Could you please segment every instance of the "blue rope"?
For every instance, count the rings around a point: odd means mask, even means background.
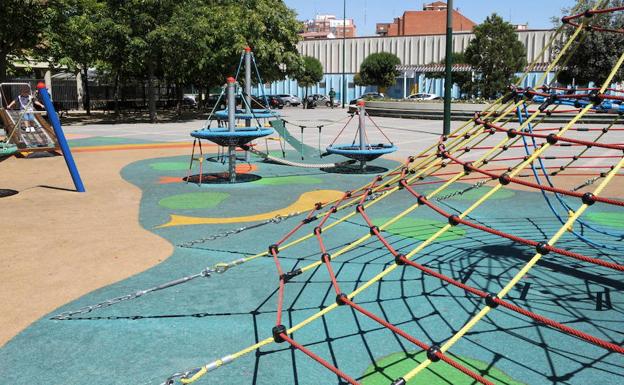
[[[580,219],[576,221],[579,223],[579,224],[599,233],[617,238],[624,239],[624,234],[618,233],[614,233],[596,226],[586,223]],[[552,187],[554,187],[554,182],[553,184],[543,163],[541,158],[539,158],[540,166],[548,183]],[[555,193],[554,195],[565,209],[569,210],[573,210],[571,206],[561,197],[561,195]],[[533,147],[536,149],[537,145],[534,138],[531,138]],[[525,104],[524,106],[524,112],[525,116],[528,116],[528,112]],[[539,177],[535,176],[538,184],[541,184]],[[532,132],[532,126],[530,123],[528,126],[530,132]],[[519,117],[521,124],[522,122],[522,117]],[[526,142],[525,138],[524,136],[522,141]],[[527,151],[526,144],[525,142],[525,151]],[[528,151],[527,154],[529,155]]]
[[[258,67],[255,59],[255,55],[251,51],[251,57],[253,64],[253,66],[255,69],[258,80],[259,87],[261,91],[265,104],[268,108],[270,108],[266,94],[264,88],[264,84],[260,75]]]
[[[235,77],[236,80],[238,80],[239,75],[242,65],[244,58],[244,54],[242,54],[240,59],[239,62],[236,72]]]
[[[611,250],[622,251],[624,249],[596,242],[595,242],[574,230],[569,231],[579,239],[593,246]],[[549,198],[547,194],[544,190],[540,190],[548,206],[553,213],[562,225],[566,223]],[[588,224],[580,219],[576,220],[581,226],[581,233],[584,226],[594,231],[622,239],[624,237],[621,233],[616,235],[609,232],[598,229]],[[551,187],[554,187],[541,157],[538,157],[539,166],[543,173],[546,180]],[[523,124],[523,113],[524,111],[524,117],[528,116],[526,104],[523,104],[523,111],[518,106],[517,111],[520,124]],[[542,182],[539,176],[538,171],[533,163],[531,163],[531,168],[535,179],[538,184],[542,186]],[[562,206],[568,210],[573,210],[562,198],[559,194],[554,193],[554,195]],[[532,154],[531,153],[525,136],[522,136],[525,152],[528,155]],[[533,148],[537,149],[537,144],[534,137],[531,138]],[[529,122],[528,127],[529,132],[534,131],[532,126]]]

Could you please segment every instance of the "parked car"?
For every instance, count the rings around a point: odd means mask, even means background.
[[[314,95],[308,95],[306,99],[303,100],[303,107],[308,109],[312,109],[317,107],[317,100],[312,96]]]
[[[315,106],[322,106],[331,107],[331,100],[329,96],[328,95],[318,94],[313,94],[310,96],[314,99],[315,103]],[[334,107],[336,107],[340,105],[340,101],[336,99],[334,99]]]
[[[427,93],[415,93],[417,94],[413,94],[409,95],[407,99],[414,100],[439,100],[443,99],[443,98],[435,94]]]
[[[365,99],[381,99],[385,98],[385,94],[378,92],[368,92],[363,94],[358,98],[354,99],[349,102],[349,107],[348,112],[351,113],[355,112],[357,109],[356,105],[358,101]]]
[[[297,106],[301,104],[302,102],[301,98],[291,94],[278,94],[280,95],[275,95],[279,97],[283,100],[285,106]]]
[[[278,95],[267,95],[267,98],[269,102],[269,108],[276,109],[283,109],[285,104],[285,101]]]
[[[188,108],[193,109],[197,108],[198,104],[194,96],[192,95],[184,95],[182,100],[181,103],[183,108]]]
[[[385,98],[385,94],[379,92],[373,91],[371,92],[367,92],[361,95],[360,98],[363,99],[368,99]]]
[[[368,92],[363,94],[359,97],[350,101],[348,105],[356,105],[359,100],[368,99],[382,99],[386,97],[383,93],[375,92]]]

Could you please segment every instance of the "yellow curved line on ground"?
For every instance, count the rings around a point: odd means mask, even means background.
[[[219,217],[197,217],[172,214],[169,222],[156,227],[161,228],[177,226],[205,224],[222,224],[259,221],[271,219],[278,215],[284,216],[292,213],[311,210],[316,202],[325,202],[332,201],[341,197],[345,193],[337,190],[316,190],[303,193],[294,203],[284,208],[264,213],[246,216],[217,218]]]

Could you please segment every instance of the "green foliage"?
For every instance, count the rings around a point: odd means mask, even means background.
[[[300,86],[305,87],[309,87],[314,85],[321,81],[323,77],[323,70],[322,65],[319,60],[313,57],[305,56],[302,60],[302,65],[299,70],[295,74],[295,78]]]
[[[282,79],[287,75],[292,76],[297,72],[302,64],[302,60],[296,46],[300,38],[298,32],[301,28],[301,24],[297,20],[296,12],[286,6],[282,0],[247,0],[245,1],[234,1],[235,5],[242,10],[242,17],[237,20],[235,29],[237,45],[233,47],[238,53],[248,44],[252,48],[264,82],[270,82]],[[219,28],[217,24],[214,28]]]
[[[305,95],[303,105],[306,109],[308,105],[308,88],[316,84],[322,80],[323,76],[323,70],[322,65],[319,60],[313,57],[306,56],[301,59],[301,65],[298,70],[294,73],[294,77],[297,81],[299,86],[305,87]]]
[[[9,58],[14,59],[20,59],[28,55],[30,50],[34,49],[40,41],[41,32],[46,21],[45,13],[47,8],[45,0],[0,0],[0,81],[5,80],[9,64]]]
[[[584,30],[574,43],[569,47],[570,57],[564,56],[566,63],[563,70],[557,75],[557,80],[564,84],[576,83],[578,85],[588,85],[591,81],[598,85],[605,81],[620,56],[621,48],[624,44],[624,34]],[[586,21],[590,24],[606,28],[619,29],[624,28],[624,15],[620,12],[615,12],[599,15],[595,15],[589,19],[582,18],[578,21]],[[563,9],[563,15],[579,14],[596,6],[597,0],[577,0],[576,4],[570,8]],[[574,31],[574,27],[570,26],[564,29],[564,38],[560,40],[555,52],[560,52],[564,43]],[[617,7],[624,6],[624,0],[611,0],[600,8]],[[619,69],[613,81],[618,82],[624,80],[624,69]]]
[[[105,10],[104,5],[97,0],[55,0],[52,7],[48,10],[46,26],[43,31],[44,36],[41,48],[44,50],[43,56],[49,59],[55,64],[63,66],[74,72],[85,66],[92,66],[99,56],[101,48],[100,40],[102,17]]]
[[[372,85],[377,86],[382,90],[395,84],[399,73],[396,67],[401,64],[400,60],[395,54],[384,52],[372,54],[366,57],[361,64],[359,73],[356,76],[356,84],[364,86]]]
[[[471,40],[465,52],[466,62],[471,65],[479,74],[474,83],[467,85],[467,91],[473,94],[493,98],[502,93],[512,80],[515,73],[522,70],[526,64],[526,50],[524,46],[518,39],[515,27],[496,14],[492,14],[481,24],[474,28],[475,39]]]
[[[301,65],[301,59],[296,48],[300,26],[295,13],[279,0],[4,0],[0,4],[0,77],[4,74],[7,55],[18,56],[30,49],[39,48],[40,59],[51,60],[54,65],[66,67],[73,71],[96,67],[100,78],[107,78],[118,86],[128,79],[149,80],[150,90],[153,79],[159,79],[179,87],[192,84],[207,89],[223,84],[226,77],[234,75],[241,53],[246,46],[251,46],[264,81],[274,81],[296,73]]]

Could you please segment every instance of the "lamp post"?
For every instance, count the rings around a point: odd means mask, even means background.
[[[443,131],[443,135],[449,135],[450,133],[451,105],[452,77],[452,54],[453,46],[452,41],[453,33],[452,35],[453,19],[453,0],[447,0],[447,26],[446,33],[445,68],[444,99],[444,112]]]
[[[343,28],[342,33],[343,31],[342,42],[342,99],[342,108],[345,109],[347,88],[346,81],[346,37],[346,0],[343,0]]]

